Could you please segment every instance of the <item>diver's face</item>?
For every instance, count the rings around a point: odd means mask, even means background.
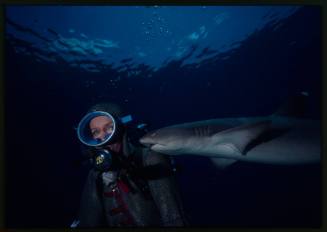
[[[111,118],[104,116],[100,116],[93,118],[90,122],[90,128],[93,139],[99,139],[102,141],[109,135],[114,132],[113,131],[114,127],[114,123]]]

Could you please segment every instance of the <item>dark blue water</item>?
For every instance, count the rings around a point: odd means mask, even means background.
[[[15,52],[15,47],[23,47],[32,54],[40,51],[19,37],[7,36],[5,49],[6,65],[5,73],[6,143],[6,205],[7,227],[67,227],[74,219],[77,212],[81,190],[87,171],[86,167],[75,165],[74,161],[80,157],[79,143],[74,129],[80,119],[91,105],[101,101],[113,101],[121,105],[137,120],[150,122],[152,129],[177,123],[221,117],[228,117],[266,115],[273,113],[286,98],[304,90],[309,93],[309,108],[306,117],[320,119],[321,93],[321,13],[319,7],[303,7],[292,15],[283,19],[283,25],[277,28],[272,23],[256,30],[240,43],[239,47],[215,55],[197,63],[185,65],[183,61],[196,52],[209,52],[199,47],[201,43],[197,44],[186,54],[178,59],[170,60],[156,70],[146,63],[138,65],[132,69],[140,74],[130,78],[128,72],[113,66],[96,63],[99,72],[88,72],[83,69],[70,66],[68,62],[59,57],[55,63],[40,62],[25,54]],[[320,165],[286,167],[254,164],[236,163],[224,172],[214,168],[207,158],[199,157],[179,157],[175,159],[181,169],[177,176],[183,201],[191,226],[221,226],[316,227],[320,225],[321,217],[321,188]]]

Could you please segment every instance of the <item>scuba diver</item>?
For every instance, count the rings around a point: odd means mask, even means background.
[[[138,142],[140,131],[142,134],[142,125],[137,126],[130,126],[131,116],[124,116],[120,107],[111,103],[101,103],[92,107],[79,123],[77,133],[85,154],[92,164],[92,168],[88,174],[81,197],[78,219],[74,221],[71,227],[142,226],[184,226],[186,222],[179,195],[174,178],[174,172],[171,167],[168,157],[144,147]]]

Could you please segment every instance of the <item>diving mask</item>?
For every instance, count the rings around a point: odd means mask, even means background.
[[[94,147],[98,147],[103,146],[107,144],[113,143],[117,137],[121,132],[122,124],[128,123],[133,119],[130,115],[117,119],[109,113],[108,112],[100,111],[94,111],[87,114],[83,117],[78,125],[77,130],[77,134],[80,141],[84,144],[88,146]],[[106,130],[105,136],[101,139],[97,138],[96,137],[90,126],[91,121],[98,117],[106,118],[107,121],[110,122],[110,130]]]

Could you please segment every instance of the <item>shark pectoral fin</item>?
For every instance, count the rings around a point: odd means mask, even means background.
[[[233,153],[237,155],[240,154],[244,154],[245,152],[246,147],[260,135],[269,128],[269,127],[271,123],[272,122],[270,120],[262,121],[235,127],[225,130],[213,135],[211,138],[215,140],[218,147],[226,147],[226,144],[227,145],[232,148],[233,148],[234,152]],[[226,155],[228,155],[227,152]]]
[[[225,169],[234,163],[238,161],[234,159],[220,158],[211,158],[211,160],[215,167],[220,168],[218,169],[223,170]]]

